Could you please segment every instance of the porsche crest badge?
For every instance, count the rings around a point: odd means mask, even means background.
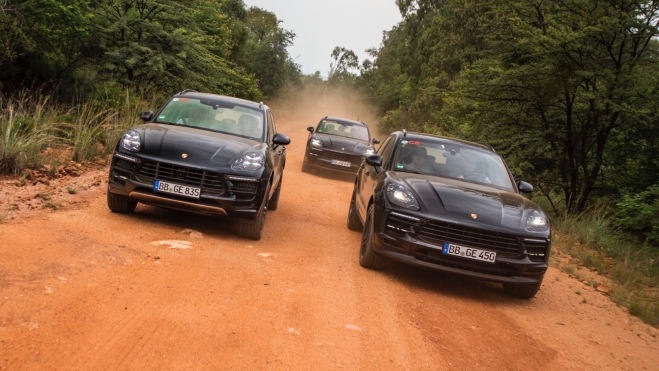
[[[186,153],[182,153],[182,158],[184,158],[184,159],[188,157],[188,154]]]
[[[478,215],[474,213],[471,214],[472,219],[477,219]]]

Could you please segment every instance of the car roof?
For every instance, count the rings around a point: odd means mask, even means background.
[[[259,110],[264,109],[269,109],[269,107],[261,102],[259,103],[252,101],[244,99],[238,98],[215,94],[198,92],[190,89],[179,92],[173,96],[183,96],[196,99],[212,99],[226,102],[248,107]]]
[[[322,118],[323,120],[340,121],[350,123],[356,125],[364,126],[366,127],[368,126],[364,123],[360,121],[352,120],[344,118],[328,116],[326,116]]]
[[[423,133],[402,131],[398,131],[393,133],[399,136],[403,136],[406,138],[411,139],[434,138],[456,143],[477,148],[496,153],[495,149],[492,146],[485,143],[473,142],[468,141],[455,138],[447,137],[438,135]]]

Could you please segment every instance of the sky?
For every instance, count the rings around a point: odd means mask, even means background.
[[[330,68],[332,50],[338,45],[354,51],[359,58],[360,65],[368,56],[365,51],[369,48],[378,47],[382,39],[382,32],[389,30],[402,19],[394,0],[243,0],[248,7],[255,6],[273,12],[282,22],[280,27],[294,32],[296,36],[293,46],[288,49],[295,62],[300,65],[304,74],[312,74],[318,70],[325,79]]]

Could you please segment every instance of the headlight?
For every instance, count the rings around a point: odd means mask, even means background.
[[[232,169],[237,170],[250,171],[254,171],[259,169],[264,166],[265,158],[264,154],[260,153],[249,153],[234,161],[231,167]]]
[[[141,140],[140,136],[138,132],[134,130],[130,130],[124,134],[121,141],[121,145],[124,149],[135,152],[139,151],[141,144]]]
[[[372,147],[367,147],[363,153],[361,154],[364,156],[370,156],[375,154],[375,149]]]
[[[321,148],[323,147],[323,145],[320,139],[316,138],[317,137],[312,137],[310,140],[310,144],[312,147]]]
[[[526,230],[536,232],[542,232],[548,230],[548,221],[544,214],[536,210],[533,210],[528,214],[526,222]]]
[[[386,194],[388,199],[393,203],[400,206],[407,208],[407,209],[418,210],[420,209],[419,205],[414,195],[405,187],[401,185],[393,184],[389,184],[386,189]]]

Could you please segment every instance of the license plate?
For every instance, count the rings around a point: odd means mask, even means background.
[[[456,245],[448,242],[445,242],[442,252],[446,255],[456,256],[491,263],[495,263],[496,253],[491,251]]]
[[[346,167],[350,167],[351,166],[351,162],[350,162],[335,160],[331,159],[330,162],[332,164]]]
[[[156,180],[154,184],[154,191],[162,192],[166,193],[175,194],[181,196],[193,198],[199,198],[200,194],[200,188],[192,187]]]

